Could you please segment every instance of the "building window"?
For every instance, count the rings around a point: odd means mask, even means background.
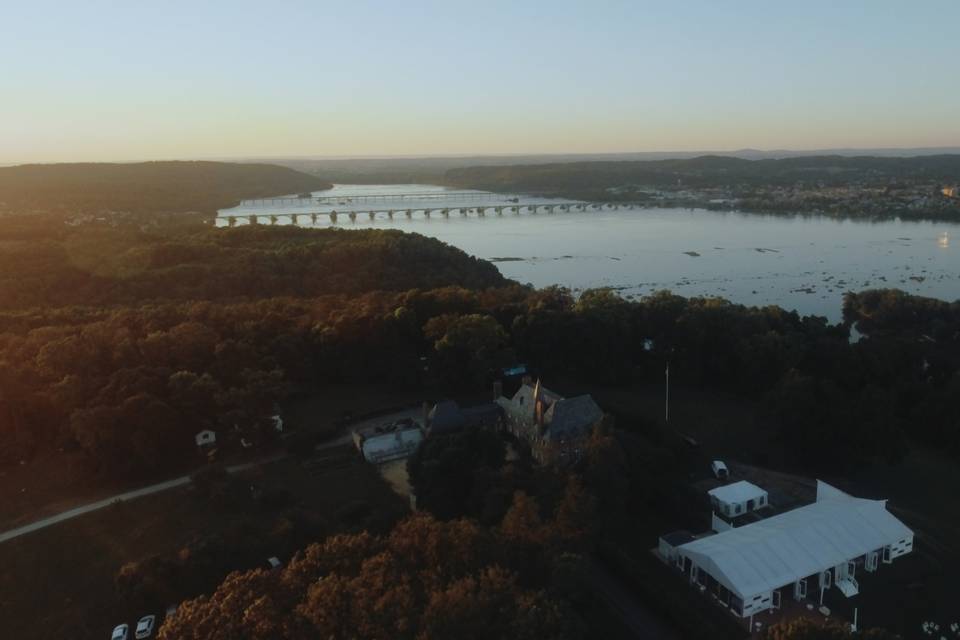
[[[731,593],[730,598],[730,609],[739,615],[742,615],[743,611],[743,602],[740,598],[736,596]]]

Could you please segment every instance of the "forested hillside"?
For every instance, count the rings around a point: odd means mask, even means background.
[[[170,161],[123,164],[93,163],[26,165],[0,168],[0,213],[20,213],[95,214],[105,212],[122,212],[149,214],[197,211],[208,214],[237,203],[241,199],[289,194],[331,188],[326,180],[284,167],[265,164],[239,164],[235,163]]]
[[[790,186],[800,182],[839,185],[862,181],[881,184],[898,180],[931,180],[956,181],[960,175],[960,154],[910,157],[873,157],[819,156],[754,160],[723,156],[704,156],[696,158],[648,161],[578,162],[531,165],[478,166],[448,170],[445,178],[448,183],[460,187],[512,192],[528,192],[557,195],[578,196],[624,185],[675,186],[679,182],[688,187],[720,187],[734,185]]]
[[[42,306],[47,309],[72,305],[139,304],[149,300],[204,300],[253,299],[288,296],[305,297],[336,293],[353,295],[372,290],[399,290],[456,285],[480,288],[504,283],[495,266],[468,256],[461,251],[423,236],[380,230],[346,231],[331,229],[309,231],[291,227],[248,226],[219,230],[200,227],[182,232],[145,233],[131,228],[92,227],[74,228],[64,227],[7,234],[0,257],[0,311]]]

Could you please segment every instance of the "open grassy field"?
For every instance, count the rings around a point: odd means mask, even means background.
[[[219,533],[250,521],[268,528],[283,523],[283,511],[264,509],[253,503],[226,506],[212,503],[196,490],[189,487],[139,499],[71,520],[0,545],[0,625],[6,638],[106,638],[115,623],[135,621],[140,615],[162,611],[145,611],[123,605],[114,588],[114,575],[123,564],[155,555],[173,554],[198,537]],[[327,531],[385,527],[406,512],[406,505],[392,492],[372,467],[359,461],[349,447],[325,452],[320,461],[286,459],[244,475],[243,480],[260,487],[285,489],[292,494],[293,507],[321,518]],[[282,557],[293,550],[278,549],[276,553]]]
[[[185,474],[203,464],[202,457],[189,457],[180,465],[155,476],[130,482],[112,481],[91,475],[80,451],[59,451],[26,460],[22,464],[0,469],[0,531],[11,529],[57,513],[125,491]],[[281,409],[290,427],[316,432],[319,438],[333,438],[343,430],[338,422],[347,414],[362,415],[373,407],[383,411],[418,405],[422,400],[422,392],[382,385],[330,385],[290,399]],[[245,462],[264,455],[261,451],[228,453],[225,461],[231,464]]]

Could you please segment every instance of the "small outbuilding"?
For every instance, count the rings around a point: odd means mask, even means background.
[[[768,493],[761,488],[747,481],[739,481],[734,483],[715,488],[708,492],[714,512],[721,516],[731,519],[760,509],[769,506]]]
[[[424,437],[422,427],[413,420],[403,420],[392,423],[360,430],[353,431],[353,439],[356,447],[366,461],[378,464],[406,457],[415,452],[420,445]]]
[[[695,537],[691,532],[684,530],[680,530],[665,534],[659,538],[658,545],[658,552],[663,560],[671,564],[676,564],[677,558],[677,548],[689,542],[693,541]]]

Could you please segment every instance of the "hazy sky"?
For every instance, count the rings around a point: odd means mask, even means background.
[[[0,162],[302,155],[457,154],[840,147],[960,146],[960,0],[701,1],[674,2],[634,0],[470,2],[245,0],[4,0],[0,17]]]

